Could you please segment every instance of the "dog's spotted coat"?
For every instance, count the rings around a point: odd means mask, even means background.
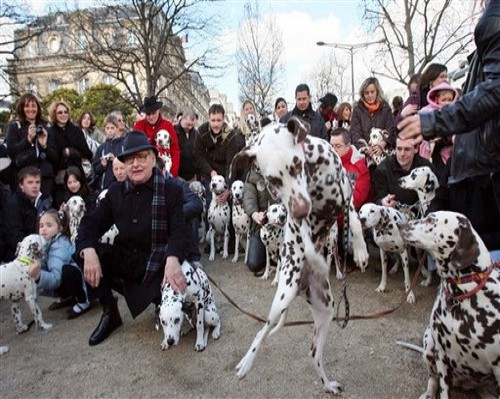
[[[284,229],[287,216],[286,207],[282,204],[271,204],[265,212],[260,231],[260,237],[266,248],[266,264],[265,271],[261,278],[265,280],[269,278],[271,266],[271,260],[277,263],[275,277],[272,283],[273,287],[278,284],[279,272],[281,265],[281,251],[283,246],[284,234]]]
[[[424,216],[428,210],[431,202],[435,197],[436,191],[439,187],[439,183],[438,179],[429,166],[413,168],[410,174],[399,179],[399,184],[402,188],[416,190],[419,200],[419,215]]]
[[[368,255],[359,220],[353,205],[349,180],[338,156],[327,141],[308,135],[310,129],[309,125],[297,118],[292,117],[286,126],[276,123],[267,125],[260,134],[256,142],[242,150],[233,160],[232,169],[252,162],[256,163],[265,179],[269,190],[272,195],[280,198],[287,210],[287,220],[284,239],[284,248],[278,286],[265,326],[258,333],[246,354],[237,366],[237,373],[240,378],[244,377],[251,368],[261,344],[267,335],[275,332],[283,326],[290,303],[300,293],[304,294],[312,310],[315,326],[311,351],[315,366],[326,391],[336,393],[342,391],[339,382],[328,379],[323,367],[322,358],[323,348],[334,312],[333,297],[329,281],[329,268],[321,254],[328,234],[332,225],[344,209],[349,208],[350,227],[353,237],[354,261],[363,269],[367,267]]]
[[[16,255],[16,259],[10,262],[0,265],[0,299],[6,299],[11,301],[11,312],[16,328],[16,333],[21,333],[28,330],[28,325],[22,322],[22,318],[19,301],[24,298],[32,314],[37,327],[46,330],[52,328],[52,324],[44,322],[41,311],[37,303],[37,286],[35,280],[31,278],[28,272],[28,267],[29,263],[39,259],[44,255],[45,240],[40,235],[32,234],[24,238],[19,245]],[[0,354],[6,353],[9,349],[3,345],[0,349]]]
[[[491,383],[496,391],[496,397],[500,397],[500,269],[492,263],[488,250],[466,217],[461,214],[447,211],[432,212],[424,219],[414,220],[400,226],[402,236],[408,244],[427,251],[436,259],[437,272],[441,279],[441,284],[431,314],[430,323],[426,330],[424,338],[424,359],[428,367],[429,377],[427,391],[420,397],[435,399],[438,395],[442,399],[448,398],[450,388],[456,386],[466,388],[478,387],[484,390]]]
[[[388,148],[382,148],[382,147],[389,137],[389,132],[386,130],[378,128],[372,128],[370,132],[368,144],[365,139],[360,139],[358,143],[362,145],[359,149],[361,153],[365,154],[367,162],[367,167],[377,166],[384,159],[389,155],[393,154],[395,152]],[[382,150],[382,154],[378,154],[368,155],[368,149],[374,146],[379,146]]]
[[[248,257],[250,222],[250,218],[243,208],[244,184],[242,180],[236,180],[231,184],[232,210],[232,222],[235,233],[235,249],[232,261],[234,263],[238,262],[240,243],[241,239],[245,239],[245,264]]]
[[[182,270],[186,277],[187,284],[186,293],[182,294],[176,293],[168,283],[162,288],[162,301],[160,307],[159,318],[164,334],[164,338],[161,345],[162,350],[168,349],[170,346],[178,344],[181,334],[181,329],[184,319],[187,318],[190,324],[196,327],[197,336],[195,346],[195,351],[203,351],[207,345],[209,330],[213,327],[212,337],[217,340],[220,336],[221,322],[217,310],[213,294],[207,277],[201,268],[194,269],[189,262],[185,261],[182,265]]]
[[[407,247],[398,229],[398,223],[408,221],[404,214],[391,207],[382,206],[371,203],[367,203],[362,206],[359,212],[360,220],[363,228],[371,228],[374,240],[380,251],[382,274],[380,283],[376,290],[378,292],[385,292],[387,284],[387,270],[388,262],[387,253],[394,253],[399,255],[403,264],[405,292],[407,292],[407,302],[411,304],[415,303],[415,294],[410,290],[411,282],[409,268],[409,257]],[[392,274],[396,272],[398,267],[398,260],[390,272]]]
[[[70,239],[72,243],[75,243],[79,227],[81,220],[84,215],[86,211],[86,206],[82,196],[74,195],[68,199],[68,200],[64,205],[64,211],[68,214],[70,234],[71,234]]]
[[[223,235],[223,259],[228,259],[228,248],[230,235],[229,231],[230,217],[230,207],[227,201],[222,205],[217,202],[217,196],[227,190],[227,184],[224,177],[220,175],[216,175],[211,178],[210,187],[212,194],[212,198],[208,212],[208,222],[209,226],[207,234],[207,240],[210,245],[210,249],[209,260],[213,261],[215,259],[216,245],[216,235]]]

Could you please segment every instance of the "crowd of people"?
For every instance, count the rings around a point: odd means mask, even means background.
[[[17,103],[15,118],[5,128],[6,153],[11,161],[8,174],[2,173],[0,196],[0,260],[9,261],[15,258],[17,244],[27,235],[38,232],[47,242],[44,258],[31,264],[29,270],[40,291],[57,298],[50,310],[69,306],[68,319],[83,315],[98,299],[103,309],[101,320],[89,339],[89,345],[98,345],[122,324],[113,290],[123,295],[133,316],[137,316],[151,303],[160,304],[160,286],[168,282],[174,290],[184,292],[187,283],[180,267],[185,258],[198,265],[201,258],[198,233],[203,211],[202,201],[189,190],[189,182],[200,181],[206,189],[207,207],[211,200],[210,181],[213,175],[223,175],[230,187],[232,180],[245,180],[244,208],[252,220],[247,266],[256,276],[263,272],[266,259],[259,232],[264,212],[273,200],[257,167],[229,173],[232,159],[245,145],[254,128],[247,121],[256,120],[260,130],[272,121],[286,123],[293,116],[306,121],[311,127],[310,133],[329,142],[352,178],[355,209],[369,202],[391,207],[410,207],[419,200],[415,192],[401,188],[397,181],[419,166],[428,166],[437,174],[442,187],[431,210],[442,209],[456,210],[468,216],[495,259],[500,257],[500,220],[499,87],[500,44],[498,33],[490,35],[491,21],[498,21],[498,2],[493,1],[475,30],[477,50],[471,61],[471,73],[462,93],[448,84],[446,65],[432,64],[410,80],[407,99],[395,98],[389,103],[377,78],[369,76],[360,86],[358,101],[339,103],[334,93],[322,93],[317,110],[313,108],[311,92],[308,84],[299,84],[295,91],[295,103],[291,110],[283,96],[276,99],[273,112],[261,116],[251,100],[243,102],[238,125],[232,126],[227,122],[224,107],[215,103],[208,109],[208,121],[198,126],[198,117],[192,109],[181,110],[172,122],[161,113],[163,103],[153,96],[144,99],[141,118],[129,129],[120,110],[107,114],[100,132],[90,112],[84,112],[76,119],[66,101],[58,100],[48,107],[46,118],[38,98],[30,93],[22,94]],[[75,242],[71,240],[66,203],[74,194],[83,198],[86,208]],[[382,141],[370,145],[370,134],[375,127],[385,132]],[[118,232],[113,243],[99,241],[114,224]],[[156,139],[160,132],[168,132],[168,148],[161,147]],[[216,197],[220,205],[231,200],[228,189]],[[368,165],[367,158],[380,157],[380,163]]]

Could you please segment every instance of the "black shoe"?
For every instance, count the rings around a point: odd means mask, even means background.
[[[98,325],[91,335],[89,339],[89,345],[92,346],[97,345],[104,341],[112,332],[122,325],[122,320],[118,310],[116,297],[111,304],[103,305],[103,314],[100,321]]]

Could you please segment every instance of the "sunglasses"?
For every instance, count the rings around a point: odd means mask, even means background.
[[[60,110],[55,113],[59,115],[62,114],[67,114],[69,113],[68,110]]]

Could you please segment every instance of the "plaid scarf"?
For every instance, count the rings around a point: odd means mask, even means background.
[[[167,245],[167,217],[166,210],[165,187],[165,179],[159,169],[155,167],[153,170],[153,186],[152,209],[152,218],[151,222],[152,236],[151,253],[147,263],[146,272],[143,281],[145,285],[149,284],[155,276],[160,270],[165,260]]]

